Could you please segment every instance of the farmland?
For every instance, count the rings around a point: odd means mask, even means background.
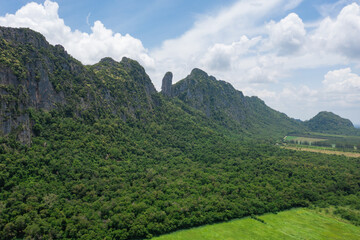
[[[349,157],[360,157],[360,153],[354,152],[350,152],[338,151],[331,149],[324,148],[318,147],[312,147],[300,145],[296,146],[285,146],[284,148],[292,150],[300,151],[304,151],[311,152],[327,154],[342,155]]]
[[[194,239],[202,240],[233,239],[360,239],[360,228],[345,221],[337,218],[332,215],[309,209],[301,208],[281,212],[277,214],[266,214],[262,216],[250,218],[250,217],[233,221],[211,225],[180,231],[154,238],[154,240],[171,240]]]
[[[315,149],[319,150],[327,150],[331,151],[332,150],[339,151],[352,152],[356,152],[360,153],[360,136],[349,136],[329,134],[317,133],[304,133],[302,134],[294,134],[284,137],[283,142],[288,145],[292,147],[296,147],[300,146],[302,148],[306,147],[307,148]]]

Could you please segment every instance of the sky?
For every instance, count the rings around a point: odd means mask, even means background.
[[[184,79],[196,66],[217,78],[228,82],[248,96],[257,96],[264,100],[267,105],[296,119],[308,120],[321,111],[331,111],[360,125],[360,0],[190,0],[105,0],[101,1],[47,0],[0,0],[0,26],[19,27],[28,27],[43,34],[50,43],[63,45],[68,53],[85,64],[94,64],[104,57],[111,57],[119,62],[125,56],[135,59],[142,64],[157,89],[161,89],[161,79],[168,70],[174,73],[174,82]]]

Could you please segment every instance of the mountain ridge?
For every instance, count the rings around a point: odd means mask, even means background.
[[[29,109],[50,111],[57,109],[66,115],[89,119],[98,118],[109,114],[118,116],[125,121],[131,118],[142,118],[143,112],[151,112],[160,102],[159,96],[163,95],[170,98],[177,98],[186,104],[200,111],[221,125],[240,133],[255,136],[280,137],[292,131],[305,131],[307,126],[290,118],[285,114],[272,109],[257,97],[248,97],[228,83],[209,75],[204,71],[195,67],[188,76],[172,85],[172,73],[166,73],[163,80],[162,92],[158,93],[146,71],[138,62],[125,57],[119,62],[107,57],[102,59],[94,65],[85,66],[68,54],[61,45],[51,46],[41,34],[29,29],[20,29],[0,27],[0,45],[3,51],[0,60],[0,87],[2,102],[0,113],[0,130],[2,135],[7,135],[14,131],[21,142],[29,144],[31,140],[33,122],[30,118]]]
[[[0,239],[143,239],[177,230],[297,207],[339,205],[350,207],[359,196],[360,166],[357,159],[292,151],[276,146],[274,140],[285,132],[296,129],[303,130],[302,124],[270,108],[258,97],[247,97],[227,83],[210,76],[201,70],[195,68],[184,81],[172,85],[172,74],[166,73],[164,80],[165,86],[161,93],[157,92],[145,70],[138,62],[125,57],[119,62],[107,57],[92,66],[85,66],[68,54],[62,47],[49,45],[36,33],[29,30],[3,29],[9,37],[0,39],[0,220]],[[357,214],[344,212],[357,223]],[[20,31],[19,36],[10,37]],[[5,135],[3,129],[9,129]]]

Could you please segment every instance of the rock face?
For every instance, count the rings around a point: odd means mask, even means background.
[[[244,119],[246,114],[247,103],[242,92],[235,89],[228,83],[223,81],[219,81],[214,77],[199,69],[195,68],[186,78],[176,83],[172,88],[172,94],[194,107],[204,112],[209,117],[216,117],[220,112],[237,120],[240,121]]]
[[[0,129],[1,135],[6,135],[15,130],[19,140],[25,144],[29,144],[31,140],[31,129],[29,115],[27,111],[29,108],[51,110],[56,104],[65,102],[65,98],[63,92],[56,92],[50,80],[53,71],[55,67],[52,63],[49,57],[44,57],[46,52],[54,53],[60,50],[49,45],[43,36],[28,29],[0,28],[0,48],[3,55],[0,57],[0,91],[1,95],[0,118]]]
[[[125,120],[129,117],[139,117],[140,113],[152,109],[155,104],[153,96],[157,92],[145,70],[138,62],[124,57],[121,62],[117,62],[110,58],[105,58],[93,66],[84,66],[78,61],[70,56],[61,45],[51,46],[42,35],[29,29],[20,29],[0,27],[0,136],[12,134],[25,144],[31,144],[32,126],[35,124],[31,118],[29,113],[32,109],[36,110],[51,111],[55,108],[69,117],[75,116],[80,117],[91,114],[92,117],[108,116],[108,114],[116,114]]]
[[[172,93],[172,84],[173,74],[171,72],[167,72],[164,76],[162,80],[162,82],[161,93],[166,96],[171,97]]]
[[[297,130],[301,129],[301,124],[291,119],[284,114],[276,111],[267,106],[263,101],[256,97],[245,97],[242,92],[237,90],[230,84],[224,81],[219,80],[203,71],[195,68],[186,78],[178,82],[172,86],[172,96],[177,97],[189,105],[203,112],[208,117],[214,119],[225,126],[234,126],[242,131],[247,131],[264,135],[274,131],[279,133],[291,130]]]
[[[155,88],[145,70],[138,62],[123,56],[122,60],[118,62],[110,58],[105,58],[95,65],[91,66],[91,70],[94,72],[96,77],[103,83],[102,88],[103,93],[102,105],[109,105],[113,114],[120,114],[124,120],[128,117],[134,116],[140,112],[145,112],[153,109],[154,105],[153,95],[157,93]]]

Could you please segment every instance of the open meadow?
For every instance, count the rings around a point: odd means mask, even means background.
[[[216,224],[179,231],[158,237],[153,238],[153,240],[183,240],[187,239],[208,240],[225,240],[248,239],[318,239],[349,239],[360,239],[360,227],[348,223],[338,219],[329,214],[324,214],[311,209],[299,208],[281,212],[277,214],[266,214],[262,216],[250,218],[250,217],[223,223]]]

